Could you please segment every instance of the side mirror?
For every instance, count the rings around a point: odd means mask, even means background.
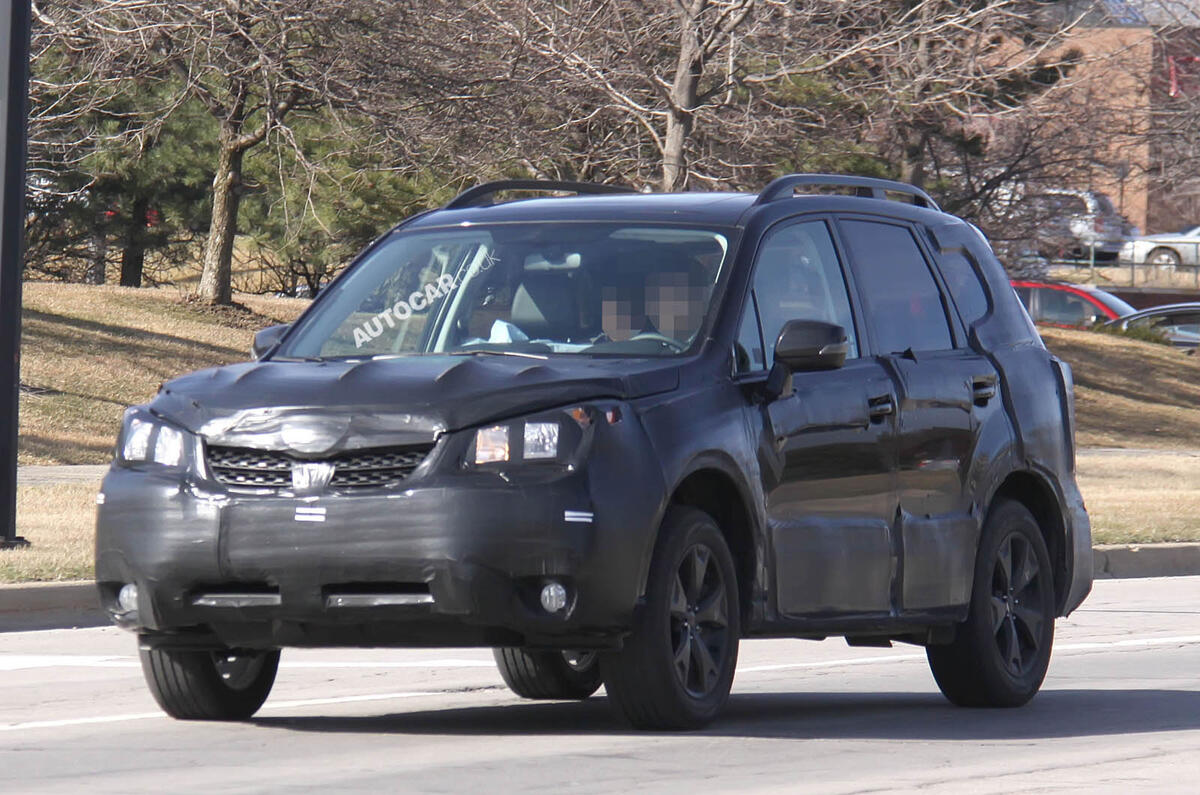
[[[289,328],[289,324],[272,325],[261,330],[255,334],[250,354],[255,361],[259,359],[277,345]]]
[[[844,364],[849,348],[846,331],[842,326],[821,321],[796,319],[786,322],[775,344],[774,355],[775,362],[781,362],[794,372],[829,370],[840,368]]]

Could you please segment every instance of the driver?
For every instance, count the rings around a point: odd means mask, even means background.
[[[705,308],[705,288],[692,284],[688,273],[684,271],[657,271],[648,274],[643,285],[606,286],[602,289],[601,304],[601,317],[604,333],[609,340],[622,342],[644,335],[659,335],[683,342],[688,341],[698,331]]]

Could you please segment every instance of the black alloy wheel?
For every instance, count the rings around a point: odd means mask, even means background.
[[[687,551],[679,565],[672,589],[670,613],[670,631],[675,672],[681,686],[692,698],[703,699],[719,684],[721,666],[729,646],[729,628],[727,591],[720,568],[713,560],[713,551],[703,544],[696,544]]]
[[[669,509],[661,527],[648,578],[644,602],[635,615],[633,629],[620,652],[601,654],[601,669],[609,700],[619,717],[634,727],[646,729],[688,729],[702,727],[716,716],[728,698],[735,671],[740,633],[739,595],[735,565],[722,532],[709,515],[692,507],[676,506]]]
[[[1015,531],[1009,534],[1000,544],[993,571],[991,603],[994,635],[998,651],[1012,676],[1025,676],[1038,661],[1044,623],[1042,590],[1045,582],[1037,556],[1029,540]]]
[[[952,644],[928,646],[926,650],[932,673],[943,694],[955,705],[979,707],[1014,707],[1028,702],[1039,690],[1047,670],[1051,654],[1056,611],[1054,580],[1046,543],[1036,519],[1022,503],[1000,498],[990,511],[983,527],[977,558],[972,595],[966,621],[958,626]]]

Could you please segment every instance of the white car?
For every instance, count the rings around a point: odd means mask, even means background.
[[[1132,263],[1174,267],[1182,265],[1196,266],[1200,258],[1200,226],[1194,226],[1179,233],[1149,235],[1131,239],[1125,243],[1120,256],[1121,260]]]

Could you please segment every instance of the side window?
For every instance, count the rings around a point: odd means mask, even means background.
[[[764,369],[765,365],[765,360],[762,342],[752,295],[748,294],[743,312],[741,326],[735,346],[735,372],[740,373],[751,372]]]
[[[774,345],[785,323],[794,319],[818,320],[841,325],[846,331],[849,344],[848,358],[858,357],[858,348],[845,281],[828,226],[822,221],[809,221],[777,227],[768,233],[760,248],[755,268],[753,288],[761,320],[765,367],[772,366]]]
[[[892,353],[948,349],[952,347],[952,339],[939,289],[912,232],[904,226],[872,221],[844,220],[840,222],[852,255],[857,282],[881,352]]]
[[[983,317],[988,311],[988,302],[976,267],[967,254],[960,252],[953,252],[940,257],[940,269],[952,298],[964,325],[969,326]]]
[[[1100,318],[1101,313],[1095,306],[1078,296],[1065,291],[1050,289],[1045,289],[1040,292],[1039,301],[1039,320],[1049,323],[1076,326],[1089,326],[1095,324]]]

